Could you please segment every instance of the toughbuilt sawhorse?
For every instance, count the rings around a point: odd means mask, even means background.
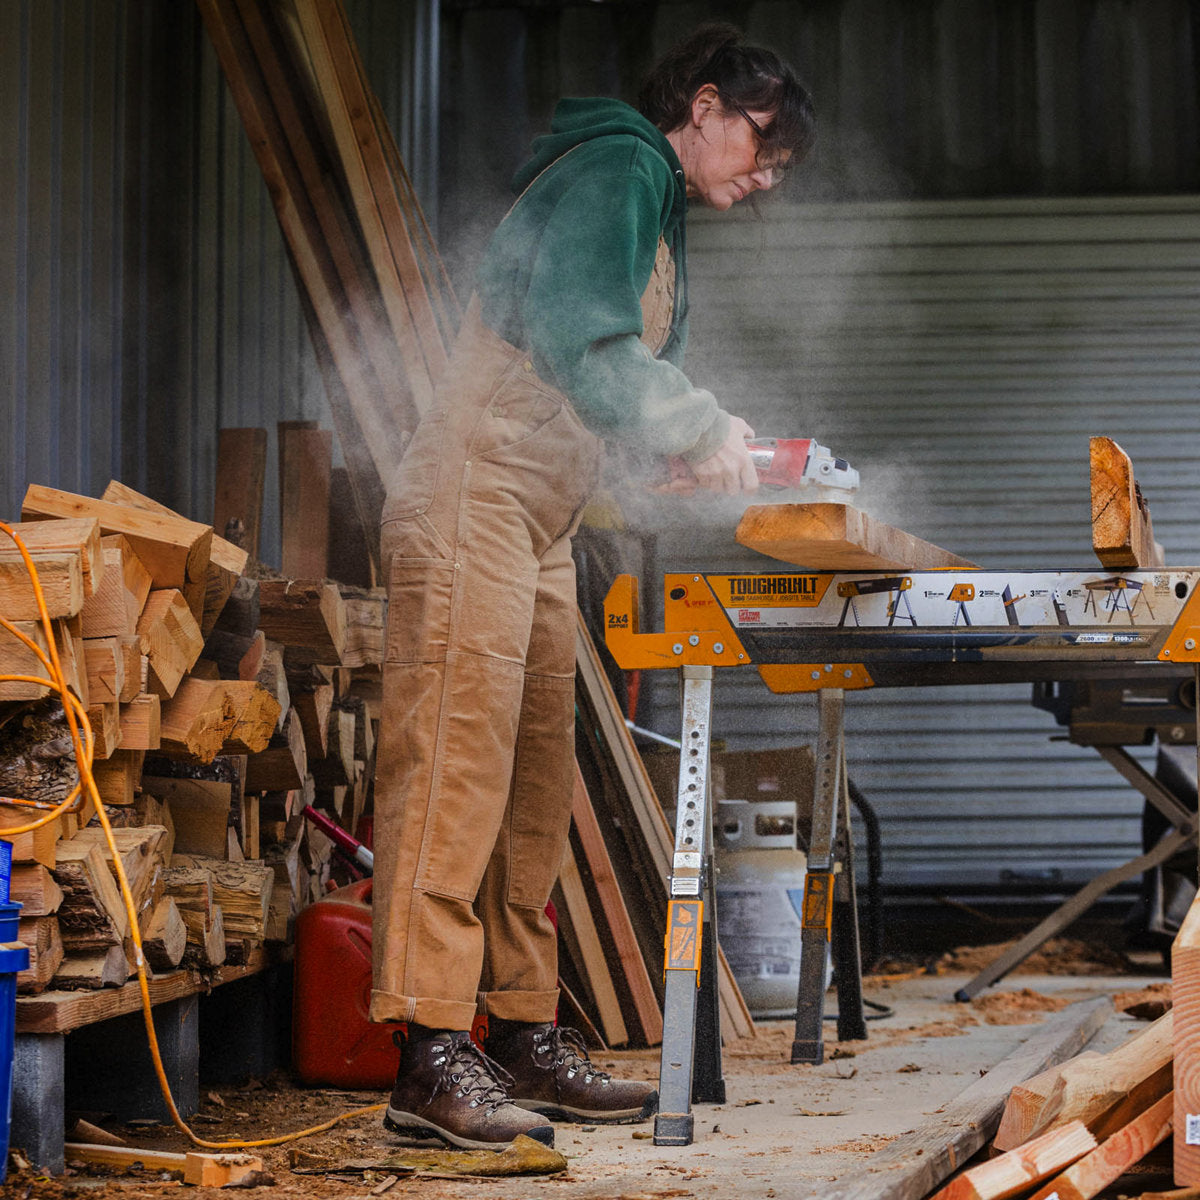
[[[730,575],[668,574],[664,579],[664,633],[639,632],[637,579],[618,576],[605,600],[606,644],[622,669],[677,668],[683,679],[682,743],[666,946],[666,985],[656,1144],[691,1144],[694,1125],[691,1103],[724,1101],[715,960],[717,941],[709,766],[714,668],[754,665],[773,693],[818,693],[819,723],[813,815],[802,917],[802,954],[792,1062],[821,1062],[826,953],[834,953],[839,999],[839,1039],[865,1038],[850,839],[843,723],[845,692],[869,687],[1109,679],[1190,665],[1200,690],[1200,567],[1143,571],[999,572],[972,569],[917,572],[782,572]],[[1197,816],[1176,814],[1179,835],[1195,843]]]

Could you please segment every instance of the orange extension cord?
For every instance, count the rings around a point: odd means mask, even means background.
[[[24,682],[52,688],[61,697],[75,751],[80,780],[63,801],[29,824],[0,831],[0,838],[31,831],[55,820],[66,811],[78,811],[82,806],[84,791],[91,798],[106,838],[131,930],[146,1033],[159,1087],[175,1127],[195,1146],[212,1150],[237,1150],[279,1145],[329,1130],[341,1121],[383,1110],[384,1103],[353,1109],[322,1124],[290,1134],[262,1140],[213,1142],[198,1137],[182,1119],[174,1102],[161,1057],[154,1024],[142,943],[133,899],[105,809],[97,790],[91,770],[94,753],[94,736],[85,711],[78,699],[70,692],[61,667],[51,623],[36,567],[19,535],[7,524],[0,520],[0,529],[16,544],[31,581],[50,656],[0,614],[0,626],[24,643],[45,667],[50,678],[28,675],[0,675],[0,681]],[[46,810],[47,804],[18,798],[0,797],[0,803]]]

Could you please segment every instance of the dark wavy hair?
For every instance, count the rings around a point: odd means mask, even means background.
[[[792,165],[799,165],[815,143],[816,119],[811,97],[792,69],[771,50],[746,43],[740,30],[725,22],[705,23],[666,53],[649,73],[637,98],[640,112],[665,133],[681,128],[687,121],[692,100],[699,88],[711,83],[726,110],[768,113],[771,119],[759,125],[764,152],[769,155],[783,150],[792,151]]]

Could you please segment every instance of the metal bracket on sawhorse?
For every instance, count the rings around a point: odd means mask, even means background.
[[[683,713],[675,837],[666,938],[664,1015],[659,1088],[659,1110],[654,1123],[655,1145],[690,1145],[694,1134],[693,1102],[724,1103],[725,1087],[721,1072],[721,1040],[718,999],[716,907],[714,882],[710,764],[713,667],[685,665],[682,669]]]
[[[862,997],[861,965],[849,811],[849,792],[845,761],[844,690],[835,687],[818,691],[818,734],[812,820],[802,912],[801,957],[795,1031],[791,1056],[792,1063],[821,1063],[824,1055],[823,1030],[827,961],[831,952],[838,995],[838,1040],[859,1040],[867,1038]]]

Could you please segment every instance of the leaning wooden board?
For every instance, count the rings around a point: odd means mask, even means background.
[[[736,540],[743,545],[781,561],[816,570],[862,570],[889,569],[923,570],[975,566],[969,561],[875,519],[851,505],[840,503],[790,503],[752,506],[745,511],[736,529]]]

